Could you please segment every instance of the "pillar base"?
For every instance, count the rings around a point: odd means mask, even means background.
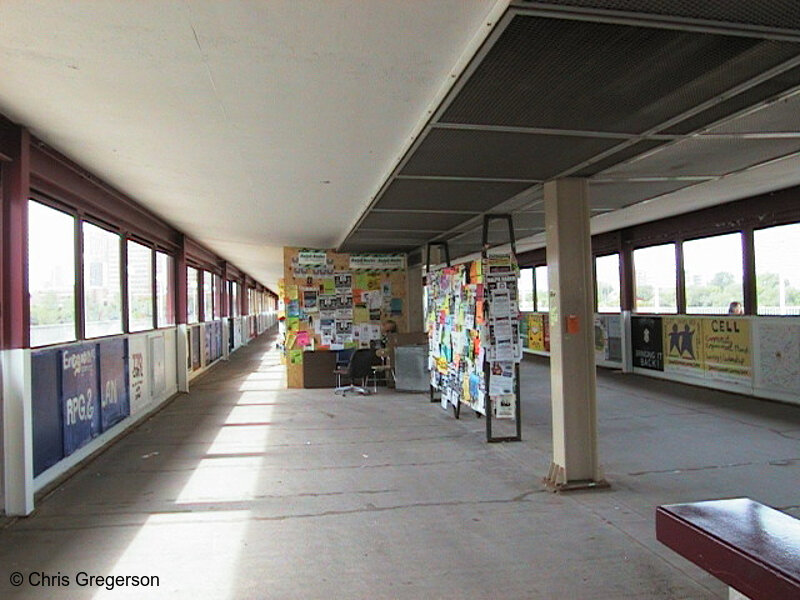
[[[590,490],[607,489],[611,487],[609,483],[605,479],[591,480],[593,479],[573,480],[567,480],[566,470],[564,467],[552,462],[547,476],[542,479],[542,482],[545,486],[547,490],[555,493],[585,490]]]

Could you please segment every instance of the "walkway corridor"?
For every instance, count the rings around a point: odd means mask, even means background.
[[[613,487],[610,491],[559,496],[544,492],[538,482],[550,462],[547,366],[536,360],[522,365],[525,390],[523,444],[487,445],[483,440],[483,422],[464,410],[460,421],[428,402],[427,395],[400,394],[381,389],[376,396],[335,397],[331,390],[287,390],[273,337],[263,336],[193,383],[190,395],[182,395],[44,499],[33,517],[12,522],[0,532],[0,598],[75,599],[127,598],[216,599],[368,599],[481,598],[708,599],[725,597],[723,586],[659,545],[654,539],[652,507],[659,503],[744,492],[766,502],[798,505],[799,409],[608,373],[600,375],[601,451]],[[75,578],[78,574],[158,577],[158,587],[81,587]],[[12,588],[8,578],[16,570],[26,577],[22,587]],[[62,586],[34,587],[44,573]]]

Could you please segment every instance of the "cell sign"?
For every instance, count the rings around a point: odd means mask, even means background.
[[[120,339],[115,339],[102,342],[99,346],[100,356],[100,386],[101,428],[105,431],[128,416],[130,412],[130,406],[127,379],[126,346],[126,340]]]
[[[664,371],[664,362],[662,338],[662,317],[632,317],[631,322],[632,346],[633,352],[633,366],[641,368],[659,371]]]
[[[100,433],[101,422],[99,404],[97,347],[94,343],[84,345],[72,346],[61,351],[62,387],[62,416],[64,451],[65,457],[70,455]]]

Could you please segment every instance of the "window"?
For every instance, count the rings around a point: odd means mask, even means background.
[[[754,245],[757,298],[757,313],[763,315],[800,315],[800,251],[800,222],[758,230],[754,231]]]
[[[677,313],[676,290],[677,286],[675,248],[674,242],[662,245],[636,249],[633,253],[633,258],[635,274],[634,288],[635,298],[635,308],[637,312],[654,313]]]
[[[122,320],[120,246],[120,236],[88,222],[82,222],[84,273],[84,301],[85,335],[88,338],[122,333]]]
[[[241,307],[239,299],[239,286],[238,282],[230,282],[230,290],[231,316],[236,317],[241,316]]]
[[[214,290],[213,299],[213,310],[214,318],[222,318],[222,278],[218,275],[213,276],[214,285],[213,292]]]
[[[174,260],[172,256],[161,252],[156,252],[156,286],[157,308],[157,326],[160,327],[174,325],[175,321],[174,298]]]
[[[536,267],[534,271],[534,278],[536,293],[536,305],[535,310],[539,312],[549,312],[548,270],[546,265]]]
[[[205,321],[209,321],[213,320],[213,274],[207,271],[203,271],[203,276],[204,318]]]
[[[129,320],[129,332],[140,331],[154,328],[153,318],[152,275],[152,249],[133,241],[127,241],[127,266],[128,288]]]
[[[191,267],[187,267],[187,323],[197,323],[199,319],[198,313],[199,309],[199,288],[198,283],[199,273],[197,269]]]
[[[728,314],[731,302],[736,302],[743,306],[743,256],[741,232],[683,242],[683,249],[686,298],[686,312],[690,314]]]
[[[31,200],[28,204],[28,243],[30,330],[30,344],[36,346],[71,341],[76,338],[75,314],[75,220],[72,216]]]
[[[534,288],[533,283],[533,268],[521,268],[518,280],[518,286],[519,310],[522,311],[530,312],[534,311],[534,296],[533,292]]]
[[[615,313],[620,312],[621,308],[620,293],[620,280],[619,271],[620,261],[619,254],[615,253],[610,255],[595,257],[595,271],[597,292],[596,303],[598,312]]]

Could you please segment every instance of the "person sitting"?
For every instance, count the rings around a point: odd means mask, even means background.
[[[744,309],[742,303],[738,301],[734,301],[729,304],[728,315],[744,315]]]

